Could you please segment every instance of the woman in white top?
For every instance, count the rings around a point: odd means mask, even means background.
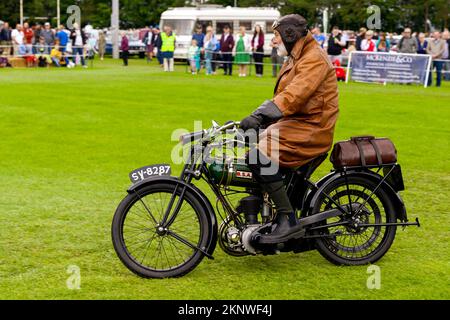
[[[251,41],[251,37],[246,34],[246,29],[243,25],[240,28],[239,34],[235,36],[235,45],[233,49],[233,55],[235,58],[234,62],[239,65],[239,76],[244,78],[247,74],[248,66],[250,63],[250,55],[252,50]]]
[[[22,25],[18,24],[17,23],[16,29],[13,30],[11,34],[11,38],[13,43],[14,53],[15,56],[19,56],[24,54],[23,50],[24,34],[22,30]]]

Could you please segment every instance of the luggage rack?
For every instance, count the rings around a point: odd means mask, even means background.
[[[340,168],[335,168],[331,171],[340,172],[345,175],[349,170],[356,171],[369,171],[372,169],[378,169],[375,171],[378,175],[382,169],[383,175],[382,174],[383,179],[380,181],[380,185],[385,182],[387,183],[397,192],[405,190],[403,179],[402,172],[400,164],[396,163],[392,163],[390,164],[373,165],[357,166],[348,166]]]

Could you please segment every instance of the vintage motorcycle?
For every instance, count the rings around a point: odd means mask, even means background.
[[[242,148],[248,147],[237,122],[229,122],[220,127],[214,120],[211,128],[181,136],[180,140],[189,150],[186,162],[179,177],[171,176],[171,165],[160,164],[143,167],[130,173],[131,186],[115,213],[112,224],[112,240],[116,253],[125,266],[141,277],[154,278],[179,277],[191,272],[205,256],[212,260],[217,241],[223,251],[232,256],[269,255],[290,252],[297,253],[316,249],[329,261],[338,265],[359,265],[373,263],[383,257],[390,247],[396,234],[397,226],[420,225],[418,219],[412,223],[408,222],[404,203],[397,192],[404,190],[401,168],[398,163],[387,163],[367,164],[363,158],[361,164],[338,167],[314,184],[309,178],[326,158],[327,154],[321,155],[307,164],[295,169],[284,169],[285,186],[298,219],[296,230],[288,241],[274,245],[260,245],[257,236],[272,231],[276,210],[268,195],[262,192],[247,165],[238,161],[238,157],[226,155],[218,161],[214,160],[214,152],[231,143]],[[205,194],[193,182],[204,180],[217,199],[215,209]],[[223,218],[219,227],[216,214]]]

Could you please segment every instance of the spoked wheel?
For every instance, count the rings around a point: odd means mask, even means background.
[[[112,225],[112,240],[117,254],[126,267],[140,276],[148,278],[155,278],[178,277],[184,275],[194,269],[200,262],[204,255],[198,248],[204,249],[208,247],[209,232],[205,209],[188,189],[184,194],[180,209],[177,215],[170,225],[166,227],[161,223],[175,189],[175,184],[157,183],[143,188],[136,193],[130,193],[121,203],[115,213]],[[172,206],[172,213],[181,194],[181,187],[179,187]]]
[[[323,256],[334,264],[343,265],[361,265],[375,262],[381,258],[389,249],[395,237],[396,231],[396,226],[380,226],[376,224],[397,222],[392,203],[386,193],[380,187],[375,191],[377,184],[371,181],[358,177],[349,177],[346,184],[345,179],[338,179],[335,183],[331,183],[324,191],[333,199],[335,204],[323,195],[314,207],[314,213],[322,212],[337,207],[336,203],[344,207],[349,214],[329,219],[320,223],[318,227],[328,225],[328,227],[317,229],[316,234],[326,236],[317,239],[316,244],[318,250]]]

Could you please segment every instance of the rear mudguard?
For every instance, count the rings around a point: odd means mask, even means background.
[[[196,198],[203,206],[207,214],[206,217],[208,221],[208,227],[211,232],[208,241],[208,246],[205,251],[212,256],[216,246],[218,229],[216,216],[213,208],[210,201],[202,191],[192,184],[189,184],[183,181],[176,177],[170,176],[154,176],[156,177],[151,177],[132,185],[127,191],[129,193],[139,192],[143,188],[150,185],[162,182],[175,185],[178,184],[182,186],[186,186],[187,188]]]
[[[344,179],[344,171],[334,171],[324,177],[316,183],[317,190],[311,190],[307,196],[302,212],[302,217],[310,215],[314,206],[318,200],[319,196],[326,186],[338,179]],[[385,181],[379,186],[389,197],[393,204],[397,219],[403,222],[407,222],[407,215],[404,203],[399,194],[395,191],[391,185]],[[371,181],[378,184],[383,180],[382,176],[367,169],[361,169],[359,170],[351,169],[346,171],[347,178],[357,176]]]

